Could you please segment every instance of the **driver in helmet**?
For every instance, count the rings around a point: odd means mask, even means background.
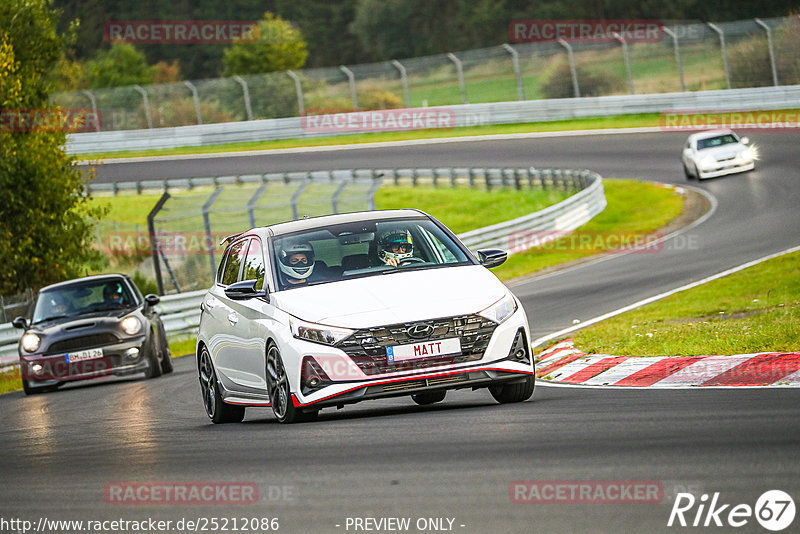
[[[309,242],[296,242],[280,248],[278,254],[278,265],[280,270],[288,284],[295,285],[306,284],[314,269],[314,251]]]
[[[413,240],[409,230],[391,230],[381,235],[378,240],[378,258],[386,265],[397,267],[405,260],[413,256]]]
[[[53,294],[49,299],[50,315],[65,315],[69,310],[69,306],[66,300],[62,295],[58,294]]]
[[[118,306],[122,305],[123,299],[122,289],[121,285],[117,284],[109,284],[104,286],[103,290],[103,294],[104,304],[107,306]]]

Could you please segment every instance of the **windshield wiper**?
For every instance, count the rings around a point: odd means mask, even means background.
[[[55,316],[50,316],[36,321],[36,323],[48,322],[49,321],[65,318],[70,317],[70,315],[53,315]]]

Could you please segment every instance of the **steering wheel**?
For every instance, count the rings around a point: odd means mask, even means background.
[[[426,261],[420,258],[416,257],[409,257],[399,261],[398,266],[415,263],[426,263]]]

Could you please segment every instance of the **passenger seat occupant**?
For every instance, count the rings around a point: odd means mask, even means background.
[[[309,242],[297,242],[284,247],[281,247],[278,254],[279,266],[280,271],[286,276],[286,281],[293,285],[306,283],[308,278],[312,273],[314,269],[314,251]]]

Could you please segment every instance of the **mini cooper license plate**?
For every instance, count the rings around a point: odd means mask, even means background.
[[[99,358],[103,358],[103,350],[99,348],[87,350],[71,353],[65,355],[67,363],[72,363],[87,360]]]
[[[460,338],[449,338],[435,341],[431,341],[395,346],[390,346],[386,348],[387,358],[387,362],[394,362],[455,354],[461,354]]]

